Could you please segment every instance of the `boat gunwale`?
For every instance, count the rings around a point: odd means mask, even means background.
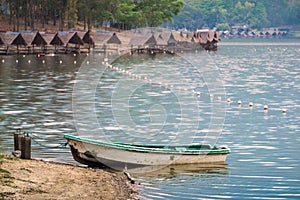
[[[188,149],[188,147],[193,146],[195,145],[186,145],[174,146],[174,148],[155,148],[155,144],[149,145],[152,148],[148,147],[142,147],[141,148],[142,144],[138,144],[136,147],[135,144],[117,143],[111,143],[92,140],[79,137],[72,135],[66,134],[65,133],[64,138],[68,140],[74,140],[80,142],[87,143],[95,145],[99,145],[107,147],[119,149],[123,150],[140,152],[147,153],[160,153],[167,154],[165,153],[174,154],[194,155],[197,154],[206,154],[210,155],[219,154],[229,154],[230,152],[230,148],[226,147],[226,148],[211,147],[210,149],[206,148],[200,148],[196,150]],[[180,147],[178,148],[176,150],[176,147]]]

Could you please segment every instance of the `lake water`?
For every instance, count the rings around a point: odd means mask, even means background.
[[[222,41],[217,52],[201,52],[176,56],[158,56],[154,57],[134,56],[120,58],[113,63],[113,67],[105,67],[102,63],[103,55],[62,55],[50,57],[20,56],[0,56],[0,152],[9,153],[13,150],[13,134],[16,128],[20,128],[31,133],[34,140],[32,146],[32,157],[75,164],[68,148],[60,147],[65,141],[62,136],[67,133],[103,140],[142,143],[148,142],[168,144],[202,142],[220,145],[228,145],[232,151],[224,165],[205,165],[175,166],[156,169],[148,169],[145,173],[132,174],[141,183],[138,187],[142,190],[142,199],[300,199],[300,160],[299,156],[300,128],[300,41],[279,40],[253,41]],[[264,110],[265,104],[270,109]],[[254,107],[248,106],[251,101]],[[286,108],[286,113],[281,112]]]

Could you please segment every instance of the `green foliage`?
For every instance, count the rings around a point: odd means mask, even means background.
[[[164,23],[168,23],[176,28],[186,28],[195,30],[204,26],[222,28],[236,24],[241,24],[246,25],[252,28],[259,28],[271,26],[276,26],[291,25],[295,26],[300,25],[300,0],[200,0],[23,0],[0,0],[2,4],[7,4],[9,9],[6,13],[9,17],[11,23],[16,31],[26,29],[35,29],[35,23],[40,21],[43,25],[51,23],[56,26],[61,30],[65,28],[74,28],[79,21],[86,28],[90,29],[94,26],[111,25],[124,29],[148,26],[159,26]],[[24,27],[20,27],[23,20]]]
[[[221,23],[216,25],[217,30],[230,30],[231,29],[229,24],[227,23]]]
[[[238,24],[242,24],[252,28],[259,28],[272,26],[295,25],[300,25],[300,1],[298,0],[291,1],[287,0],[211,0],[185,0],[186,4],[182,11],[175,19],[174,27],[182,27],[182,25],[190,29],[196,29],[206,25],[210,27],[224,28],[225,24],[231,25]],[[189,24],[185,23],[189,20]]]

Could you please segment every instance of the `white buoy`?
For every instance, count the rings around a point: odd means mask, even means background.
[[[28,63],[31,63],[31,60],[28,60]]]
[[[4,61],[6,60],[2,59],[2,63],[6,62]]]
[[[45,63],[45,60],[42,60],[42,63]]]
[[[62,60],[60,60],[60,64],[62,64]]]
[[[249,107],[253,107],[254,103],[253,105],[253,102],[250,102],[249,105]]]
[[[25,56],[27,55],[23,55],[23,58],[27,57]]]
[[[242,105],[242,101],[240,100],[238,100],[238,105],[241,106]]]
[[[16,63],[18,63],[18,60],[16,60]]]
[[[268,110],[269,109],[268,105],[264,105],[264,110]]]
[[[74,54],[73,54],[75,58],[76,56],[75,52]]]
[[[85,62],[88,64],[89,64],[89,61]]]
[[[78,61],[74,61],[74,64],[78,63],[76,62]]]

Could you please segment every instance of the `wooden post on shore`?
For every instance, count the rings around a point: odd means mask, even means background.
[[[21,154],[21,158],[24,159],[31,159],[31,139],[28,135],[24,135],[26,136],[22,137]]]
[[[22,138],[23,137],[25,136],[22,134],[20,129],[18,129],[14,134],[14,151],[21,151],[21,147],[22,143],[21,144]]]

